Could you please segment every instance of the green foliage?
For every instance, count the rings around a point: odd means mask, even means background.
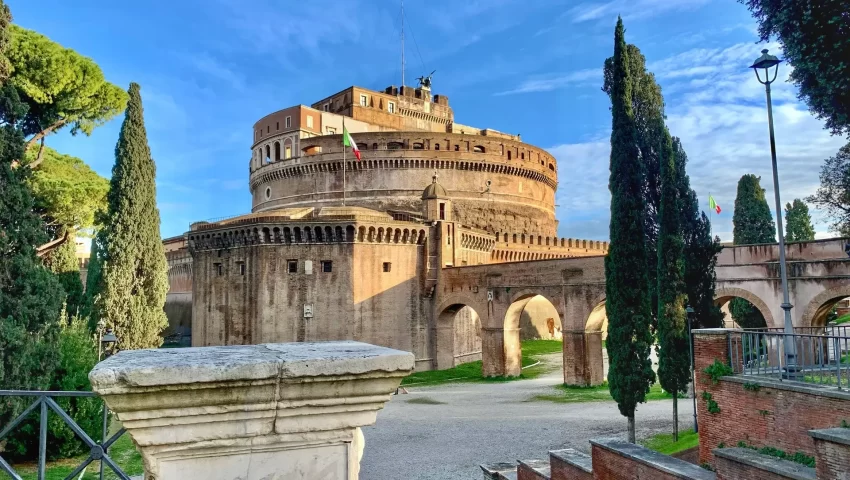
[[[721,410],[718,404],[713,398],[712,394],[706,391],[703,391],[701,397],[706,403],[706,408],[709,413],[714,414],[720,413]]]
[[[781,44],[785,60],[793,66],[789,79],[799,88],[799,98],[805,102],[816,116],[825,121],[825,127],[837,135],[850,134],[850,61],[850,36],[848,32],[848,3],[843,0],[803,1],[739,0],[747,6],[759,24],[759,34],[763,42],[775,37]]]
[[[754,450],[763,455],[771,456],[780,459],[787,460],[813,468],[816,466],[816,459],[801,452],[795,452],[793,455],[773,447],[767,446],[759,448],[749,444],[743,441],[739,441],[737,446],[741,448],[746,448]]]
[[[638,403],[642,403],[655,379],[649,356],[653,338],[650,331],[651,311],[648,293],[647,257],[643,229],[645,218],[643,199],[643,168],[640,162],[632,101],[632,85],[622,19],[618,19],[615,35],[615,48],[611,86],[612,116],[611,152],[609,188],[611,193],[610,251],[605,258],[606,276],[606,306],[609,322],[607,344],[610,366],[608,377],[611,393],[617,402],[620,413],[630,419],[630,439],[633,439],[633,422],[635,409]]]
[[[159,347],[162,343],[161,333],[168,324],[163,308],[168,287],[167,265],[160,235],[160,216],[156,205],[155,164],[150,154],[144,122],[139,84],[132,83],[129,92],[130,98],[115,152],[116,160],[113,170],[103,231],[102,252],[101,278],[96,290],[96,316],[110,322],[119,340],[118,346],[121,350]]]
[[[661,173],[660,166],[666,133],[664,127],[664,101],[660,87],[653,74],[646,69],[646,60],[638,47],[632,44],[626,44],[626,61],[630,73],[631,103],[634,120],[639,161],[642,165],[644,178],[643,183],[644,236],[646,244],[647,257],[648,294],[650,298],[657,299],[657,271],[659,223],[659,217],[661,197]],[[615,77],[614,56],[605,60],[603,71],[604,75],[603,91],[612,99]],[[654,301],[650,304],[653,322],[658,316],[658,304]],[[652,328],[657,328],[653,323]]]
[[[710,464],[705,462],[701,464],[700,463],[700,467],[706,470],[713,472],[717,470]]]
[[[610,391],[609,385],[605,383],[601,385],[588,387],[578,386],[562,385],[554,386],[554,394],[543,394],[535,395],[531,400],[540,401],[545,401],[557,403],[578,403],[600,401],[611,401],[612,397]],[[661,386],[657,383],[651,386],[645,398],[645,401],[668,400],[674,397],[671,394],[663,390]],[[678,398],[685,398],[682,394]]]
[[[724,376],[728,376],[734,374],[733,370],[730,366],[725,363],[715,359],[713,363],[704,369],[703,368],[703,372],[707,374],[710,378],[713,385],[719,384],[719,379]]]
[[[743,388],[748,391],[756,392],[760,391],[761,387],[760,385],[755,383],[746,382],[743,384]]]
[[[787,203],[785,208],[786,228],[786,240],[790,242],[807,241],[815,240],[815,233],[808,207],[804,202],[799,199],[794,199],[793,203]]]
[[[36,32],[12,25],[8,55],[12,68],[12,74],[9,81],[19,92],[29,109],[23,130],[24,135],[45,135],[69,125],[72,134],[83,133],[88,134],[123,111],[127,101],[127,94],[118,87],[106,81],[100,68],[90,59],[60,45]]]
[[[685,308],[686,298],[684,279],[684,247],[680,221],[681,209],[680,188],[684,171],[678,168],[670,135],[664,127],[665,137],[661,158],[661,205],[659,219],[657,270],[658,313],[657,330],[659,363],[658,374],[659,381],[664,390],[674,395],[674,423],[673,438],[678,440],[678,412],[677,397],[679,393],[685,393],[690,377],[689,339],[687,335],[687,320]]]
[[[820,173],[820,186],[814,195],[809,196],[804,200],[813,204],[819,209],[825,211],[827,216],[832,222],[830,229],[844,236],[850,236],[850,141],[838,151],[836,155],[825,160]]]
[[[850,428],[850,423],[847,422],[847,420],[842,419],[840,426],[842,428]]]
[[[59,153],[49,147],[45,147],[42,162],[30,179],[30,185],[35,197],[37,209],[43,212],[47,220],[51,223],[78,232],[95,226],[95,214],[99,211],[104,211],[106,207],[106,197],[109,187],[109,181],[96,173],[79,158]],[[34,161],[37,153],[35,149],[31,149],[27,154],[27,161]]]
[[[76,250],[75,235],[70,233],[67,240],[63,244],[52,251],[49,256],[46,263],[50,269],[57,277],[65,293],[65,302],[67,311],[72,315],[78,315],[84,301],[83,287],[80,275],[79,261],[76,256]]]
[[[100,319],[97,313],[95,302],[96,298],[102,279],[102,256],[103,230],[96,233],[92,239],[88,266],[86,278],[86,283],[84,295],[84,299],[81,310],[83,318],[88,318],[90,331],[95,331],[97,324]]]
[[[758,410],[759,414],[763,417],[765,417],[771,414],[771,412],[767,410]]]
[[[3,83],[8,77],[10,73],[11,67],[10,63],[6,55],[6,51],[10,42],[10,33],[9,29],[12,19],[11,13],[9,7],[5,4],[3,0],[0,0],[0,83]]]
[[[671,434],[657,434],[647,438],[641,442],[642,446],[666,455],[672,455],[676,453],[699,446],[699,435],[691,429],[688,429],[679,433],[679,437],[677,442]]]

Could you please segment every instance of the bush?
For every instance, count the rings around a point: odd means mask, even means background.
[[[58,363],[50,386],[50,390],[79,391],[90,391],[91,387],[88,378],[88,374],[97,362],[97,344],[83,319],[73,318],[61,330],[54,350]],[[55,402],[94,440],[100,439],[102,424],[102,401],[96,397],[56,397]],[[39,409],[36,409],[27,420],[18,425],[7,438],[7,443],[2,446],[6,456],[13,460],[31,460],[38,457]],[[48,416],[47,458],[52,459],[74,456],[90,451],[85,445],[57,414],[51,410]],[[35,399],[29,398],[27,403],[16,410],[19,412]]]

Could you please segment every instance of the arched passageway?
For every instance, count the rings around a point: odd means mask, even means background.
[[[438,315],[437,322],[435,363],[434,368],[440,370],[454,367],[461,364],[482,359],[481,327],[480,318],[477,312],[471,307],[462,303],[454,303],[443,308]]]
[[[771,310],[763,300],[751,292],[742,288],[732,287],[725,287],[723,288],[718,288],[715,293],[715,304],[720,307],[724,315],[724,326],[731,328],[738,328],[739,326],[733,319],[730,310],[733,304],[732,300],[737,298],[745,300],[751,304],[752,308],[759,312],[764,319],[766,327],[770,328],[775,327],[783,327],[782,323],[776,324]]]
[[[522,371],[522,352],[521,341],[525,338],[541,338],[553,339],[560,337],[561,323],[562,316],[549,298],[534,292],[528,292],[517,295],[506,310],[503,327],[503,340],[505,369],[504,376],[519,376]],[[525,332],[529,337],[523,336],[523,326]]]

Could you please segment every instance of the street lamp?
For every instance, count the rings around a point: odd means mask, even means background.
[[[791,314],[791,307],[788,289],[785,244],[779,187],[772,109],[771,90],[770,86],[776,79],[778,75],[778,65],[782,61],[775,56],[768,54],[768,50],[764,49],[761,56],[751,66],[755,73],[758,81],[765,86],[766,92],[772,165],[779,247],[781,281],[783,293],[783,302],[780,307],[784,310],[784,322],[786,365],[786,372],[790,374],[795,370],[795,344],[791,336],[794,332]],[[761,77],[759,70],[763,70],[764,81]]]
[[[100,361],[103,354],[106,353],[106,357],[109,357],[114,351],[114,347],[117,343],[118,339],[111,328],[106,328],[105,323],[102,318],[97,325],[97,330],[99,339],[98,342],[98,361]]]
[[[692,331],[692,322],[695,311],[689,304],[686,308],[689,344],[690,348],[690,364],[692,376],[692,392],[693,406],[694,428],[694,432],[698,433],[697,411],[696,400],[695,368],[694,363],[694,349]]]

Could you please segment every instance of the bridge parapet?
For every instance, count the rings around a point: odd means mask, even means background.
[[[832,239],[817,240],[805,242],[795,242],[786,244],[786,259],[790,261],[816,261],[825,260],[848,259],[848,256],[844,249],[850,238],[834,238]],[[739,265],[760,264],[779,261],[779,253],[778,244],[762,244],[725,246],[718,256],[718,266],[729,265]]]

